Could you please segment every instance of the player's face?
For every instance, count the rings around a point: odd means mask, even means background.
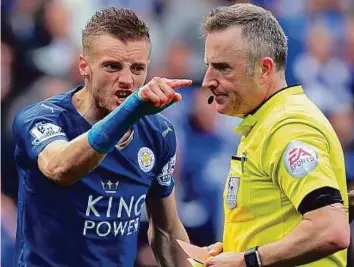
[[[94,99],[97,107],[101,109],[109,112],[113,110],[118,106],[133,92],[143,85],[146,78],[150,52],[150,43],[144,39],[124,42],[110,35],[104,34],[93,38],[88,55],[85,55],[83,60],[86,62],[85,70],[87,70],[86,78],[88,87],[91,88]]]
[[[248,68],[247,45],[243,40],[240,27],[235,26],[222,31],[208,33],[205,42],[205,62],[207,66],[207,70],[203,82],[203,86],[211,90],[215,97],[218,113],[242,117],[257,107],[262,101],[264,97],[264,93],[260,83],[260,76],[256,70],[254,76],[247,73]]]

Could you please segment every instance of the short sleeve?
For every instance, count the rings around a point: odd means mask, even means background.
[[[152,185],[151,191],[155,196],[162,197],[166,197],[170,195],[175,185],[175,179],[174,179],[176,160],[176,145],[177,147],[175,131],[171,123],[165,120],[163,124],[164,126],[161,132],[161,138],[163,146],[163,152],[160,161],[157,165],[158,167],[157,171],[158,175],[155,178]]]
[[[17,113],[13,122],[13,134],[17,144],[19,146],[26,152],[30,159],[36,160],[41,151],[50,143],[57,140],[68,140],[66,135],[63,130],[63,126],[59,118],[60,110],[57,109],[49,104],[44,104],[40,105],[34,105],[24,109]]]
[[[293,204],[297,210],[301,202],[308,194],[317,189],[324,187],[330,187],[339,190],[339,186],[330,160],[329,147],[327,140],[321,132],[311,126],[299,123],[295,123],[285,125],[276,130],[270,138],[268,143],[265,147],[262,159],[264,168],[270,175],[272,179],[281,189]]]

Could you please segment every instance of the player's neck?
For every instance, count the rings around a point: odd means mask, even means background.
[[[92,125],[96,123],[98,121],[105,117],[106,114],[96,106],[95,102],[90,90],[86,87],[86,86],[74,94],[72,98],[72,102],[75,107],[80,115],[88,122]]]

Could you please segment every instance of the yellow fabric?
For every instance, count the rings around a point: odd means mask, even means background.
[[[225,221],[223,238],[224,246],[224,251],[232,251],[241,252],[253,247],[259,246],[279,240],[292,231],[301,220],[302,216],[297,210],[304,197],[313,190],[326,186],[339,189],[346,208],[348,207],[348,198],[346,185],[344,159],[342,149],[337,137],[332,127],[320,110],[305,96],[301,86],[287,88],[273,96],[257,110],[255,114],[247,116],[241,124],[234,131],[243,135],[237,152],[237,158],[232,159],[229,174],[225,185],[224,196]],[[346,251],[344,250],[321,260],[302,266],[321,267],[346,267]]]
[[[202,264],[198,262],[197,262],[191,258],[186,259],[188,260],[192,267],[202,267],[205,265],[203,264]]]

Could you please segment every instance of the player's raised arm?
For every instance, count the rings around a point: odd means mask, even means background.
[[[38,156],[38,165],[43,174],[47,177],[62,185],[70,185],[80,178],[84,175],[95,169],[108,152],[112,151],[122,138],[129,130],[137,120],[146,115],[158,113],[173,103],[181,100],[181,95],[175,91],[180,87],[191,85],[192,80],[172,80],[160,78],[153,78],[151,81],[128,97],[128,98],[107,116],[93,125],[89,131],[81,135],[69,142],[62,140],[55,141],[47,145]]]

